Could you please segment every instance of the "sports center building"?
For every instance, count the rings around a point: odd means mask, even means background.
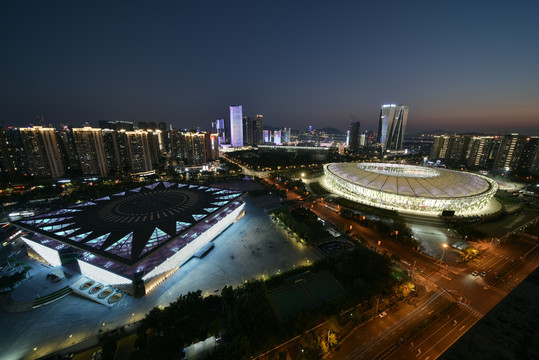
[[[485,208],[498,189],[497,183],[486,177],[466,172],[429,168],[417,166],[385,163],[332,163],[324,165],[325,180],[322,184],[330,191],[347,199],[375,207],[428,215],[441,215],[444,210],[455,211],[455,215],[460,216],[472,215]]]
[[[234,190],[169,182],[159,182],[140,187],[88,202],[81,203],[58,210],[22,219],[13,223],[32,233],[23,237],[30,254],[56,267],[76,259],[82,275],[106,285],[113,286],[134,295],[144,295],[174,272],[199,251],[204,251],[212,240],[234,222],[243,212],[245,203],[237,200],[244,192]]]

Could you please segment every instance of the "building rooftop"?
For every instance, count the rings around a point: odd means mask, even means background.
[[[391,194],[415,197],[430,198],[451,198],[478,195],[489,191],[493,185],[486,178],[474,174],[443,169],[435,169],[409,165],[382,163],[334,163],[326,165],[330,172],[359,186],[374,190]]]
[[[104,268],[117,267],[116,272],[125,273],[125,269],[144,264],[154,267],[160,260],[149,255],[159,253],[158,258],[167,257],[183,247],[199,234],[237,206],[233,200],[243,194],[241,191],[194,185],[181,184],[170,182],[158,182],[153,184],[140,187],[91,201],[73,205],[66,208],[30,217],[14,222],[18,226],[34,232],[33,238],[41,243],[59,250],[68,246],[80,250],[84,260]]]

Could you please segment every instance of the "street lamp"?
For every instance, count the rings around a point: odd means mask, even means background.
[[[443,262],[443,258],[445,254],[445,251],[448,246],[448,245],[449,244],[445,243],[443,244],[442,245],[443,249],[442,256],[440,262],[441,263]]]

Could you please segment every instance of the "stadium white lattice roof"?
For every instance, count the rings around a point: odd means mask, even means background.
[[[335,175],[352,183],[369,189],[398,195],[427,198],[451,198],[472,196],[484,193],[490,189],[490,183],[479,176],[470,173],[440,169],[431,169],[408,165],[391,164],[345,163],[334,163],[328,165],[328,170]]]

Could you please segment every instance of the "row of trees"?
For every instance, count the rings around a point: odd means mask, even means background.
[[[222,343],[211,356],[211,359],[247,359],[254,355],[273,347],[316,325],[333,317],[332,332],[337,332],[340,328],[339,320],[335,315],[356,304],[372,298],[379,293],[391,294],[394,283],[391,276],[390,260],[364,248],[357,248],[338,257],[329,257],[316,262],[312,266],[298,268],[272,277],[265,281],[260,280],[249,282],[237,288],[226,286],[219,296],[202,297],[200,291],[189,293],[180,297],[177,301],[163,309],[153,308],[142,322],[138,332],[137,346],[140,350],[133,355],[133,359],[152,359],[171,358],[180,354],[183,347],[212,335],[222,335]],[[267,292],[286,283],[286,279],[307,271],[314,272],[329,271],[346,289],[345,295],[319,306],[315,309],[305,309],[293,317],[283,322],[278,320],[268,299]],[[314,336],[310,351],[321,353],[329,345],[326,340],[322,341]]]
[[[301,207],[290,210],[286,208],[279,209],[273,212],[273,216],[289,228],[297,235],[301,238],[306,240],[307,243],[312,243],[320,240],[327,234],[321,224],[317,220],[317,215],[313,213],[310,209]]]

